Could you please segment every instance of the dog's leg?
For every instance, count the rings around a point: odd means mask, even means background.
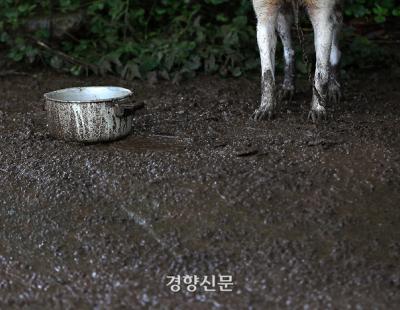
[[[281,91],[280,98],[282,99],[286,99],[291,103],[295,90],[295,53],[293,48],[292,39],[291,29],[293,22],[293,9],[290,4],[286,4],[282,6],[279,12],[277,20],[277,30],[283,45],[285,65],[284,70],[284,78]]]
[[[326,116],[325,104],[327,99],[327,94],[330,70],[330,59],[333,36],[333,30],[334,26],[332,18],[334,1],[328,0],[317,1],[317,5],[311,5],[307,7],[314,30],[314,38],[316,54],[316,66],[313,89],[313,95],[309,117],[315,122],[321,118]]]
[[[330,56],[330,76],[328,89],[329,101],[332,103],[336,104],[340,103],[341,97],[341,89],[339,79],[339,72],[340,70],[339,65],[341,57],[341,52],[339,48],[339,37],[342,25],[343,19],[341,7],[338,4],[334,9],[333,19],[334,27],[333,31],[332,48]]]
[[[279,1],[273,0],[253,0],[253,3],[257,18],[257,39],[260,52],[262,76],[262,91],[261,106],[253,113],[253,119],[258,120],[263,118],[266,116],[270,118],[273,114],[276,104],[275,81],[275,63],[276,37],[276,31],[277,17],[279,9]]]

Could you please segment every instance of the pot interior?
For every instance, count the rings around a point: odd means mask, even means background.
[[[127,89],[119,87],[107,86],[93,86],[91,87],[83,87],[69,88],[55,91],[48,93],[44,95],[45,99],[53,101],[62,102],[82,103],[85,102],[99,102],[119,100],[126,98],[132,95],[131,91]]]

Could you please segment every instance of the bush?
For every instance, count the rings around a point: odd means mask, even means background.
[[[29,0],[21,0],[17,2],[12,0],[3,0],[0,4],[0,42],[6,46],[8,57],[15,62],[31,62],[43,61],[53,67],[77,74],[90,70],[96,73],[115,73],[127,79],[142,78],[155,71],[161,77],[178,80],[183,77],[192,76],[199,71],[237,76],[258,66],[258,54],[255,37],[255,20],[250,0],[158,0],[150,1],[128,0],[93,0],[86,2],[79,0],[63,0],[55,1],[54,12],[65,16],[81,10],[84,15],[85,27],[76,33],[69,33],[60,40],[52,40],[50,44],[46,43],[50,37],[50,29],[44,21],[43,26],[28,36],[25,30],[28,21],[42,11],[46,16],[50,15],[51,1],[40,2]],[[363,18],[375,23],[383,23],[391,16],[399,16],[400,8],[391,0],[370,1],[366,0],[350,0],[345,12],[348,18]]]
[[[388,17],[394,16],[399,17],[400,15],[400,5],[396,5],[394,0],[379,0],[375,1],[367,0],[353,0],[346,3],[345,15],[358,18],[363,17],[369,17],[373,18],[376,23],[381,23],[385,22]]]

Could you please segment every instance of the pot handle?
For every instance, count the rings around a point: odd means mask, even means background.
[[[143,102],[136,104],[133,102],[131,103],[115,104],[114,108],[116,116],[119,117],[124,117],[126,116],[133,115],[135,111],[139,110],[145,107]]]

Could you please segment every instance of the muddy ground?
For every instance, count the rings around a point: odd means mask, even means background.
[[[272,308],[397,309],[400,304],[400,93],[397,79],[390,72],[360,73],[355,81],[345,80],[345,100],[331,112],[328,121],[315,127],[307,121],[309,93],[307,83],[300,81],[294,104],[283,106],[273,121],[253,122],[248,118],[259,103],[259,78],[225,79],[203,76],[177,86],[166,82],[150,85],[144,82],[128,82],[112,78],[78,78],[47,71],[34,71],[25,76],[2,76],[0,87],[0,308],[21,307],[41,309],[68,308],[119,308],[268,309]],[[133,135],[114,143],[84,145],[53,140],[48,134],[41,98],[44,92],[61,88],[84,85],[118,85],[134,89],[146,106],[135,118]],[[166,275],[232,275],[234,280],[233,292],[205,292],[200,286],[196,293],[173,293],[166,284]]]

